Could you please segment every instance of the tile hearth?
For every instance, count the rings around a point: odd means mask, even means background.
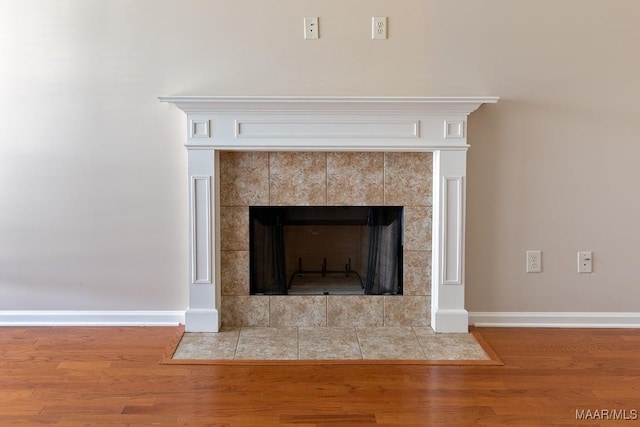
[[[172,357],[173,361],[186,360],[342,360],[348,361],[361,360],[491,360],[472,334],[437,334],[429,327],[374,327],[370,328],[350,327],[223,327],[219,333],[185,333]]]

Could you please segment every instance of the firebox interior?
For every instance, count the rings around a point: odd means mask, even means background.
[[[402,228],[403,208],[399,206],[298,206],[277,207],[255,206],[250,208],[250,294],[281,295],[328,295],[332,294],[397,295],[402,294]]]

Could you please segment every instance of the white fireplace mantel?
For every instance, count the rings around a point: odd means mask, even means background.
[[[186,314],[186,330],[194,332],[218,332],[221,325],[220,247],[219,193],[219,151],[348,151],[433,152],[432,284],[431,325],[436,332],[468,332],[468,314],[464,307],[465,281],[464,257],[467,133],[467,116],[485,103],[497,103],[498,97],[256,97],[163,96],[159,101],[172,103],[187,114],[187,138],[189,186],[189,227],[190,255],[189,304]]]

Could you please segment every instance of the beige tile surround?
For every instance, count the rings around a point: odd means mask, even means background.
[[[415,326],[430,326],[431,288],[432,153],[294,152],[220,152],[220,179],[222,324],[226,326],[277,326],[300,327],[326,326],[337,327]],[[279,206],[401,205],[405,207],[404,230],[404,296],[249,296],[249,227],[248,214],[250,205]]]

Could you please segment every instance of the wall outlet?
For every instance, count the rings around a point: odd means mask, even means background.
[[[387,39],[387,17],[372,17],[372,39]]]
[[[530,250],[526,252],[526,273],[540,273],[542,270],[542,259],[540,250]]]
[[[592,273],[592,263],[593,261],[592,252],[588,251],[578,252],[578,273]]]
[[[315,40],[319,38],[319,30],[318,17],[304,17],[304,39],[309,40]]]

